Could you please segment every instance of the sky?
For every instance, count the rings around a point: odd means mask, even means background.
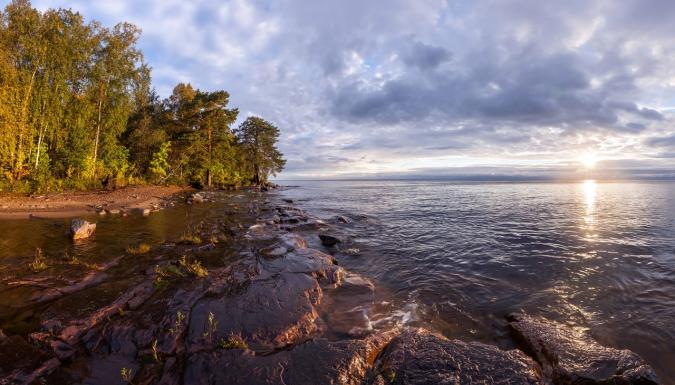
[[[33,0],[33,5],[40,9],[63,7],[78,10],[87,18],[111,26],[120,21],[131,21],[143,30],[139,45],[153,71],[153,83],[160,96],[168,96],[177,82],[188,82],[203,90],[227,89],[242,118],[257,114],[275,123],[281,130],[280,149],[289,161],[280,178],[441,177],[481,176],[530,177],[675,177],[675,0],[567,0],[563,1],[485,0],[448,1],[434,0],[334,0],[210,1],[157,0],[91,1]]]

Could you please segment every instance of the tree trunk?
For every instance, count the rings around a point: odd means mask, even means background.
[[[40,119],[40,123],[38,135],[38,140],[36,153],[35,166],[35,170],[37,171],[39,164],[41,148],[41,144],[43,139],[44,133],[46,130],[44,123],[44,111],[46,102],[45,101],[43,97],[43,100]]]

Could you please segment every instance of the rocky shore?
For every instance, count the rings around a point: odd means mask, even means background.
[[[350,306],[357,300],[364,307],[372,306],[376,286],[366,278],[341,268],[330,254],[309,247],[304,237],[324,235],[319,241],[331,247],[341,240],[329,234],[332,226],[338,226],[348,219],[329,224],[312,217],[291,203],[276,204],[260,193],[256,199],[233,208],[241,217],[241,223],[214,223],[201,225],[199,236],[204,239],[228,238],[228,242],[194,245],[168,242],[156,253],[135,261],[133,267],[116,258],[64,286],[52,286],[34,277],[23,277],[24,282],[43,285],[30,304],[17,304],[17,311],[43,305],[39,326],[26,335],[0,332],[0,384],[248,384],[362,384],[658,384],[654,371],[633,352],[601,346],[584,332],[541,318],[516,313],[509,318],[508,328],[520,349],[506,350],[487,344],[446,338],[429,330],[397,324],[375,329]],[[112,269],[128,268],[129,278],[96,308],[58,313],[55,309],[89,289],[109,281]]]
[[[171,186],[150,186],[126,187],[111,191],[95,191],[40,194],[28,196],[13,194],[0,194],[0,219],[27,218],[31,217],[46,218],[54,218],[71,217],[96,213],[103,215],[108,214],[122,214],[135,211],[152,210],[161,207],[175,194],[191,190],[190,188]]]

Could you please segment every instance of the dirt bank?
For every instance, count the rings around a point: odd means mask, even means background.
[[[55,193],[29,196],[10,194],[0,194],[0,219],[10,219],[36,217],[46,217],[53,218],[79,216],[104,210],[121,211],[139,208],[148,208],[159,205],[164,200],[177,193],[191,189],[186,187],[166,186],[133,186],[111,191],[99,191]]]

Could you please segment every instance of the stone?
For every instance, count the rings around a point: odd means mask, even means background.
[[[372,282],[364,277],[354,273],[346,273],[344,278],[337,287],[324,291],[324,300],[321,308],[326,310],[322,312],[322,316],[329,328],[333,333],[339,333],[347,337],[362,337],[372,332],[374,328],[368,315],[375,313],[374,309],[375,295],[375,288]]]
[[[151,212],[151,210],[149,208],[139,207],[133,209],[134,213],[139,214],[137,215],[148,216]]]
[[[533,360],[519,350],[502,350],[497,347],[477,342],[466,342],[458,340],[451,340],[423,329],[410,329],[394,338],[381,354],[380,363],[376,369],[376,379],[371,383],[378,384],[416,385],[427,384],[449,385],[464,384],[544,384],[537,365]]]
[[[194,203],[201,203],[205,202],[205,198],[202,194],[198,193],[196,193],[191,196],[193,204]]]
[[[344,216],[337,216],[336,220],[340,223],[348,223],[350,222],[349,219]]]
[[[283,272],[268,279],[253,279],[240,292],[213,298],[204,298],[195,305],[190,316],[188,340],[194,349],[216,343],[222,338],[228,338],[232,334],[239,334],[251,346],[261,350],[269,350],[282,347],[306,338],[320,329],[321,325],[317,324],[318,314],[314,307],[320,300],[322,293],[317,281],[309,275]],[[213,321],[209,323],[209,314],[213,314]]]
[[[75,219],[71,221],[70,230],[71,239],[76,240],[84,239],[90,237],[94,232],[96,228],[96,223],[90,223],[82,219]]]
[[[336,245],[336,244],[341,242],[342,241],[338,238],[330,235],[324,234],[319,234],[319,237],[321,241],[322,245],[329,247]]]
[[[586,330],[571,327],[539,317],[534,317],[523,314],[514,314],[509,316],[509,328],[512,333],[523,349],[529,352],[542,364],[545,374],[557,384],[611,384],[615,385],[632,384],[658,384],[655,372],[643,359],[636,354],[628,350],[621,350],[602,346],[590,337]]]
[[[191,355],[187,363],[183,383],[187,385],[208,384],[254,385],[272,384],[315,385],[357,385],[364,384],[377,356],[396,333],[396,330],[380,334],[375,334],[361,340],[337,341],[329,341],[325,339],[310,340],[270,355],[254,355],[251,351],[238,349],[203,352]]]

